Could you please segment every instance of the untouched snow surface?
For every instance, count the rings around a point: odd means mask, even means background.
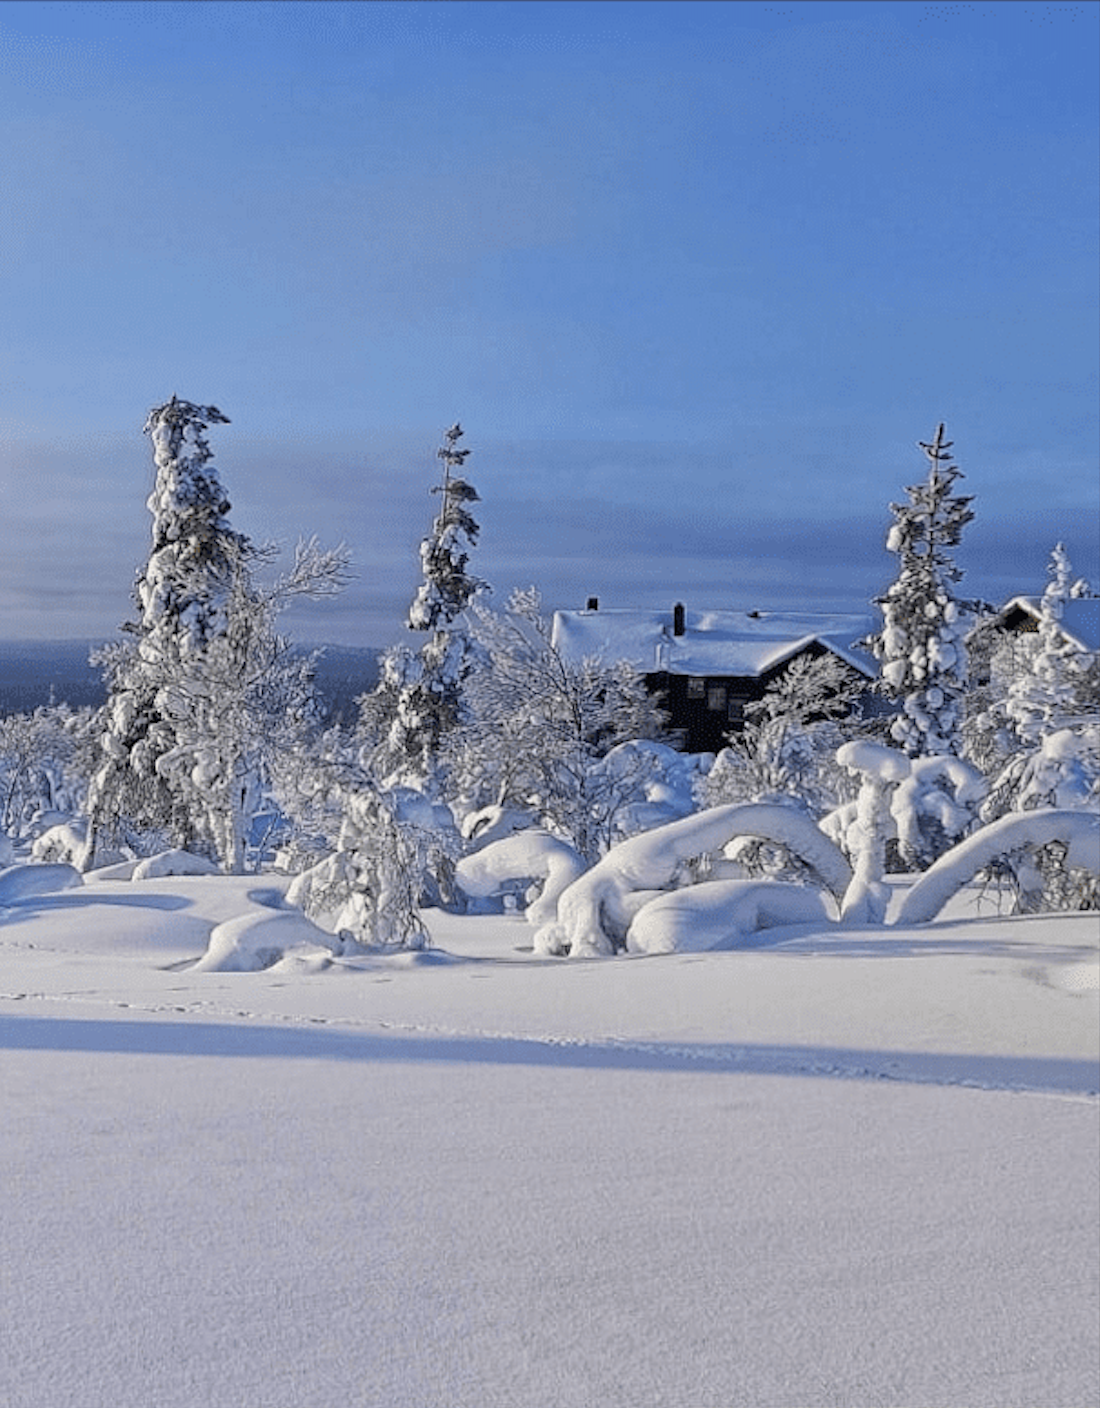
[[[437,947],[420,953],[350,960],[307,946],[260,973],[197,970],[213,929],[248,913],[280,910],[285,881],[273,877],[102,879],[48,894],[8,893],[0,910],[0,1058],[3,1080],[0,1402],[7,1408],[466,1408],[1083,1408],[1098,1396],[1098,980],[1096,916],[979,919],[962,896],[931,926],[843,931],[807,924],[754,935],[749,949],[576,964],[535,957],[522,920],[428,915]]]

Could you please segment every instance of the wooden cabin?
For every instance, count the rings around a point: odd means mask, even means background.
[[[668,612],[640,610],[601,610],[596,598],[590,598],[585,611],[556,611],[553,621],[553,643],[568,660],[599,659],[609,664],[625,660],[639,671],[670,716],[670,727],[682,737],[686,752],[718,751],[745,723],[745,706],[758,699],[796,658],[832,653],[871,684],[878,672],[875,660],[852,644],[877,628],[874,614],[761,611],[690,611],[679,602]]]

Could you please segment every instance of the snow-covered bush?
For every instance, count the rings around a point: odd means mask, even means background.
[[[97,728],[95,711],[89,708],[76,710],[65,704],[54,704],[26,713],[0,717],[0,832],[17,842],[40,833],[46,817],[72,817],[81,810],[91,773],[95,765]]]
[[[490,805],[509,806],[533,813],[540,823],[571,844],[590,863],[606,850],[627,821],[629,807],[655,801],[650,788],[661,786],[661,756],[643,749],[627,750],[607,762],[617,744],[660,736],[664,720],[638,673],[625,662],[609,666],[595,659],[573,664],[553,644],[551,622],[542,614],[540,596],[534,588],[512,594],[507,612],[498,613],[479,606],[473,608],[473,632],[484,658],[466,679],[464,697],[468,719],[446,739],[446,761],[453,789],[467,811]]]
[[[890,504],[895,518],[885,546],[900,557],[899,576],[877,602],[883,612],[883,629],[868,642],[881,667],[881,688],[901,705],[901,711],[891,724],[891,735],[909,756],[958,754],[961,749],[962,702],[967,683],[966,619],[952,589],[962,576],[949,551],[960,543],[963,527],[972,520],[971,498],[952,493],[961,472],[952,462],[942,423],[930,444],[919,443],[930,463],[927,482],[907,487],[908,504]]]
[[[896,786],[890,802],[890,810],[895,822],[900,860],[910,870],[923,870],[960,839],[978,822],[978,809],[987,791],[986,779],[977,769],[961,758],[947,756],[911,758],[909,774]]]
[[[586,868],[583,860],[571,846],[543,830],[516,832],[462,858],[455,867],[455,882],[467,894],[476,898],[485,898],[512,892],[516,881],[530,882],[523,895],[527,921],[539,925],[554,921],[560,896]]]
[[[830,654],[815,658],[796,658],[766,690],[762,699],[745,707],[746,722],[742,731],[731,736],[729,746],[721,752],[697,789],[700,802],[707,807],[732,802],[792,800],[817,818],[850,796],[846,775],[835,761],[836,750],[845,739],[855,703],[866,684],[852,668]]]
[[[561,894],[555,923],[545,925],[534,935],[537,952],[587,958],[612,954],[623,947],[635,914],[661,891],[678,888],[699,874],[698,860],[702,857],[721,857],[728,844],[740,836],[754,835],[782,844],[814,870],[821,884],[839,900],[849,887],[852,871],[842,853],[806,815],[788,806],[769,804],[731,805],[700,812],[621,842]]]
[[[941,857],[908,891],[899,908],[895,923],[904,925],[931,921],[955,893],[995,862],[1005,860],[1015,876],[1021,913],[1052,907],[1071,909],[1083,907],[1069,896],[1064,904],[1048,907],[1041,898],[1048,883],[1035,859],[1056,846],[1062,875],[1077,873],[1090,878],[1093,895],[1100,886],[1100,815],[1081,811],[1046,808],[1022,813],[1012,813],[986,825]]]
[[[625,940],[628,952],[649,954],[705,951],[737,947],[748,935],[779,926],[807,923],[822,924],[831,922],[825,901],[818,891],[800,885],[754,880],[729,880],[706,882],[659,895],[641,907],[632,920]]]

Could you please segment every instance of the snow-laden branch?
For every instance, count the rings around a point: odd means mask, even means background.
[[[785,805],[762,804],[730,804],[694,814],[620,843],[563,893],[558,906],[557,922],[540,930],[535,937],[535,949],[581,957],[607,956],[622,946],[638,905],[630,899],[636,892],[665,890],[674,887],[687,861],[720,854],[730,841],[741,836],[754,836],[784,845],[818,873],[824,885],[839,901],[851,883],[851,868],[840,850],[807,816]]]
[[[1100,816],[1090,812],[1050,809],[1009,814],[987,825],[945,854],[916,882],[903,899],[895,920],[898,925],[931,922],[949,899],[987,865],[1005,854],[1024,848],[1037,848],[1058,840],[1069,847],[1068,864],[1100,874]]]

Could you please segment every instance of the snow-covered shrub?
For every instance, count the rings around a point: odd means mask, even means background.
[[[834,755],[852,726],[860,726],[851,716],[866,682],[849,666],[830,653],[817,658],[797,657],[767,689],[760,700],[745,706],[746,726],[733,736],[696,788],[700,803],[705,806],[754,801],[792,801],[817,818],[851,797],[846,771],[837,764]]]
[[[1100,814],[1049,808],[1006,815],[979,829],[935,862],[904,896],[895,921],[900,925],[928,922],[935,918],[948,900],[979,873],[1001,859],[1007,861],[1016,879],[1020,899],[1019,912],[1035,912],[1046,907],[1041,897],[1047,882],[1034,858],[1056,847],[1063,875],[1076,872],[1091,878],[1094,895],[1100,882]],[[1066,904],[1057,907],[1073,909],[1082,907],[1069,896]]]
[[[907,487],[908,504],[890,504],[895,518],[885,546],[900,557],[898,578],[877,601],[883,613],[883,629],[868,642],[881,667],[881,689],[901,704],[901,711],[891,724],[891,735],[909,756],[958,754],[961,749],[962,702],[967,683],[966,618],[952,590],[962,576],[948,551],[959,544],[964,526],[973,519],[969,497],[953,494],[953,486],[962,473],[952,461],[942,423],[930,444],[919,444],[930,463],[927,482]]]
[[[75,867],[66,863],[32,863],[14,865],[0,871],[0,909],[38,896],[83,885],[83,877]]]
[[[911,758],[909,774],[896,785],[890,804],[890,812],[896,824],[896,834],[901,861],[910,870],[923,870],[965,835],[978,822],[978,808],[987,791],[987,781],[979,771],[961,758],[947,756]]]
[[[637,671],[624,661],[610,666],[594,659],[573,664],[553,643],[551,622],[542,614],[540,596],[534,588],[514,593],[504,614],[473,607],[473,631],[484,658],[466,679],[464,695],[468,719],[446,739],[446,761],[454,790],[470,811],[489,805],[510,806],[533,813],[541,824],[570,843],[590,863],[613,842],[629,808],[653,800],[646,788],[660,785],[661,759],[656,753],[630,749],[606,762],[618,743],[660,736],[664,719]]]
[[[85,826],[80,820],[69,823],[59,823],[43,831],[33,842],[31,848],[31,858],[37,862],[74,864],[78,862],[83,852],[85,841]],[[117,859],[124,859],[120,854]]]
[[[332,935],[315,925],[297,910],[274,910],[248,913],[218,924],[212,931],[204,955],[194,964],[194,972],[251,972],[267,970],[291,955],[317,966],[324,966],[334,954],[342,952],[343,944]]]
[[[512,891],[516,881],[532,882],[524,895],[524,906],[528,923],[539,925],[554,921],[560,896],[586,868],[583,860],[573,848],[560,839],[540,830],[516,832],[462,858],[455,867],[455,882],[467,894],[477,898],[486,898]]]
[[[42,831],[46,816],[70,818],[81,810],[96,756],[96,711],[89,708],[74,709],[64,703],[40,707],[32,712],[0,717],[0,832],[19,842]]]
[[[754,835],[782,844],[813,868],[823,886],[839,900],[848,888],[853,872],[841,852],[806,815],[790,807],[772,804],[731,805],[700,812],[621,842],[563,892],[558,904],[557,920],[535,933],[536,951],[582,957],[608,956],[623,947],[632,921],[640,907],[661,892],[690,882],[699,871],[695,863],[701,857],[720,857],[729,843],[740,836]]]
[[[412,804],[406,788],[388,792],[376,787],[362,774],[352,784],[346,779],[339,784],[342,818],[334,852],[293,880],[286,897],[324,928],[346,934],[364,946],[397,945],[416,949],[428,945],[428,936],[420,914],[429,879],[448,873],[457,832],[439,826],[439,812],[418,793],[419,805]]]
[[[206,876],[218,873],[218,866],[206,856],[192,853],[182,849],[175,848],[145,858],[138,862],[131,873],[131,879],[136,882],[175,876]]]
[[[805,886],[755,880],[730,880],[706,882],[662,894],[643,905],[633,917],[625,940],[628,952],[649,954],[705,951],[737,947],[747,936],[766,929],[793,924],[831,922],[822,894]]]

